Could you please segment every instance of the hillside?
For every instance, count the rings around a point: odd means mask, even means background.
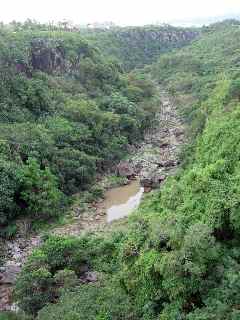
[[[187,46],[164,54],[152,65],[146,66],[140,75],[144,78],[144,90],[152,88],[151,95],[143,94],[137,104],[138,109],[144,103],[143,113],[149,111],[146,107],[151,105],[156,84],[168,91],[178,108],[179,115],[187,127],[187,144],[181,152],[182,166],[156,190],[146,195],[139,209],[124,222],[111,227],[106,232],[83,234],[77,237],[66,237],[46,235],[42,246],[33,252],[24,267],[16,283],[15,298],[21,308],[26,314],[11,315],[12,319],[63,320],[75,319],[114,320],[128,319],[133,320],[240,320],[240,199],[239,153],[240,135],[240,75],[239,71],[240,55],[239,45],[240,35],[239,23],[235,21],[227,21],[202,29],[200,38]],[[129,86],[142,84],[138,74],[126,76],[124,91],[118,81],[123,77],[120,70],[116,74],[116,81],[112,87],[133,102],[129,97]],[[24,167],[36,168],[36,160],[22,164],[25,174],[22,173],[25,188],[29,187],[29,177],[33,171]],[[103,87],[98,95],[92,97],[86,87],[81,83],[89,100],[101,103],[101,96],[107,89]],[[132,134],[125,127],[120,133],[127,139],[127,143],[131,142]],[[40,166],[36,169],[39,177],[43,171],[48,177],[52,174]],[[156,110],[151,108],[147,115],[151,118]],[[29,194],[25,191],[22,195],[28,199]],[[87,279],[82,276],[87,273],[91,276]],[[38,198],[34,198],[31,203],[35,204]],[[10,162],[3,159],[4,166]],[[128,106],[125,111],[133,110]],[[155,81],[149,83],[149,77]],[[52,125],[56,128],[55,119]]]
[[[163,26],[154,26],[137,27],[126,27],[122,28],[116,27],[104,30],[100,29],[89,29],[86,31],[82,30],[79,32],[91,42],[94,46],[98,47],[105,56],[109,56],[120,61],[125,70],[131,70],[135,68],[140,68],[147,64],[150,64],[156,61],[158,57],[161,53],[168,52],[176,48],[182,47],[190,43],[199,36],[199,29],[195,28],[180,28],[167,25]]]
[[[96,196],[103,191],[93,189],[96,175],[108,170],[126,154],[127,145],[141,139],[144,129],[148,127],[154,114],[154,85],[144,75],[136,74],[127,75],[122,72],[117,63],[110,62],[76,32],[30,30],[10,31],[4,27],[0,31],[0,85],[1,99],[0,122],[0,172],[1,176],[0,185],[2,192],[0,208],[0,216],[1,234],[10,236],[15,232],[14,219],[19,216],[27,216],[35,220],[43,220],[58,215],[68,204],[71,195],[82,190],[87,190]]]

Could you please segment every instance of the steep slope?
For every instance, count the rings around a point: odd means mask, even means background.
[[[173,50],[173,49],[182,47],[190,43],[199,36],[199,29],[189,28],[178,28],[167,25],[163,26],[153,26],[138,27],[112,28],[108,30],[95,29],[86,31],[82,30],[79,32],[93,44],[99,48],[101,52],[107,56],[111,56],[114,59],[118,59],[126,70],[131,70],[135,68],[140,68],[147,64],[150,64],[157,60],[159,54]]]
[[[238,62],[240,61],[239,44],[240,30],[238,25],[227,23],[208,28],[198,41],[189,46],[173,53],[165,55],[151,68],[147,67],[145,72],[151,72],[161,85],[166,86],[179,102],[179,111],[185,116],[189,126],[189,146],[183,154],[185,160],[184,164],[174,177],[170,177],[158,191],[149,194],[138,211],[128,220],[127,228],[120,227],[111,233],[103,234],[92,234],[74,238],[48,237],[41,249],[36,251],[28,261],[17,283],[16,295],[22,306],[27,312],[36,316],[38,320],[59,319],[90,319],[173,320],[177,319],[190,320],[236,320],[240,318],[240,296],[239,292],[240,274],[240,178],[239,174],[240,144],[240,76]],[[87,272],[89,278],[82,277]]]
[[[23,216],[38,219],[45,219],[58,215],[69,200],[72,194],[86,189],[96,195],[101,194],[101,190],[94,190],[94,183],[96,175],[109,169],[126,154],[127,145],[141,139],[144,129],[149,125],[154,114],[154,104],[145,105],[145,101],[154,98],[154,85],[142,75],[124,74],[116,63],[110,62],[76,32],[29,30],[12,31],[3,26],[0,32],[0,87],[1,99],[0,122],[0,185],[2,192],[0,211],[1,234],[11,235],[16,230],[15,226],[5,229],[17,216]]]

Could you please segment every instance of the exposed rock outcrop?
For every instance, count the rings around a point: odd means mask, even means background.
[[[109,30],[103,29],[98,29],[88,30],[88,33],[84,32],[84,35],[92,39],[92,31],[95,35],[97,34],[96,44],[102,52],[108,56],[111,55],[117,57],[122,63],[125,69],[131,70],[137,67],[142,67],[147,64],[151,64],[158,59],[160,54],[169,51],[173,49],[182,47],[188,44],[199,36],[199,31],[196,29],[175,27],[168,25],[150,25],[148,26],[139,27],[110,28]],[[115,45],[111,45],[112,42]]]
[[[54,71],[64,71],[66,67],[65,52],[64,48],[60,44],[53,46],[52,42],[40,39],[38,41],[37,39],[31,42],[31,64],[34,70],[40,70],[44,72],[50,73]]]
[[[20,271],[28,256],[32,251],[35,247],[39,246],[41,241],[39,236],[35,236],[29,239],[19,236],[18,238],[13,240],[6,243],[5,253],[6,257],[6,261],[4,265],[0,267],[0,311],[7,311],[12,310],[16,307],[12,303],[12,288]]]
[[[133,178],[135,176],[135,172],[133,167],[129,161],[121,161],[117,166],[116,170],[116,174],[122,177],[125,177],[129,179]]]
[[[172,98],[170,98],[166,92],[161,91],[160,96],[162,104],[160,111],[156,116],[156,120],[154,126],[148,130],[145,135],[144,140],[139,149],[132,156],[128,162],[130,167],[134,168],[135,174],[139,176],[141,184],[147,192],[160,186],[165,180],[167,176],[173,174],[179,164],[178,154],[179,152],[179,147],[185,142],[184,131],[184,127],[180,118],[178,115],[175,104]]]

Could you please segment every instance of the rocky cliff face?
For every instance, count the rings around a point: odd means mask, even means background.
[[[9,56],[5,58],[6,62],[4,63],[14,67],[12,72],[25,73],[28,77],[32,77],[32,73],[35,71],[40,71],[49,74],[57,74],[74,73],[79,70],[80,64],[82,65],[85,58],[90,59],[92,63],[102,63],[101,57],[99,53],[96,49],[92,47],[76,33],[70,34],[66,34],[65,37],[55,36],[49,33],[45,35],[34,34],[31,37],[26,35],[22,46],[25,48],[21,50],[19,40],[12,39],[14,40],[9,41],[8,46],[17,47],[17,50],[13,51]]]
[[[38,70],[49,73],[54,71],[55,70],[63,71],[65,68],[65,60],[66,56],[65,52],[64,47],[59,44],[53,47],[49,41],[39,39],[31,42],[30,53],[30,63],[32,67],[34,70]]]
[[[118,58],[123,64],[126,69],[130,70],[136,67],[141,67],[147,64],[150,64],[157,60],[160,54],[168,51],[174,48],[178,48],[188,44],[199,36],[199,29],[183,28],[178,28],[166,25],[168,26],[155,26],[135,27],[115,28],[108,30],[90,30],[84,33],[84,36],[91,40],[95,45],[99,47],[102,52],[107,55],[111,55]]]
[[[158,45],[162,43],[166,47],[171,44],[175,46],[180,45],[190,42],[198,36],[198,32],[190,29],[181,29],[169,27],[169,28],[160,29],[154,28],[150,29],[138,28],[131,28],[127,29],[123,28],[120,32],[115,32],[116,36],[124,42],[128,42],[128,43],[133,45],[135,43],[141,47],[145,45],[151,41],[157,42],[154,44]]]

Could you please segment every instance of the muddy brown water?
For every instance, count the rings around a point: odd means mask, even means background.
[[[115,220],[120,219],[127,216],[139,206],[142,197],[144,192],[144,188],[140,184],[139,180],[132,180],[128,185],[114,188],[111,189],[106,192],[104,204],[107,214],[107,222],[111,222]]]

